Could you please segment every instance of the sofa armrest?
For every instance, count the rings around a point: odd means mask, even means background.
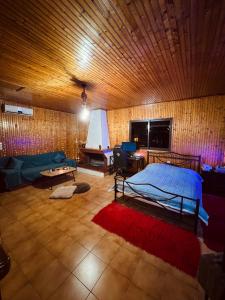
[[[10,189],[22,184],[22,182],[20,170],[16,169],[2,169],[0,170],[0,174],[1,180],[3,181],[5,189]]]

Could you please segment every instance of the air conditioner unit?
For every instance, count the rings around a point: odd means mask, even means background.
[[[2,111],[6,113],[21,114],[19,115],[33,116],[33,109],[31,108],[21,107],[12,105],[4,104],[2,106]]]

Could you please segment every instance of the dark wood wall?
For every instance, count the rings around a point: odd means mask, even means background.
[[[34,154],[48,152],[58,150],[63,150],[69,157],[74,158],[76,157],[76,143],[83,139],[82,134],[83,130],[79,130],[79,124],[77,121],[77,116],[74,114],[57,111],[34,107],[34,113],[33,117],[4,113],[0,112],[0,140],[3,144],[3,151],[0,150],[0,156],[7,156],[25,154]]]
[[[135,120],[153,118],[173,118],[172,141],[172,151],[184,154],[202,155],[203,162],[215,165],[220,164],[224,161],[225,141],[225,96],[216,96],[197,99],[187,100],[176,102],[167,102],[155,104],[139,106],[129,108],[113,110],[108,111],[108,117],[109,131],[111,146],[113,146],[129,139],[129,120]]]

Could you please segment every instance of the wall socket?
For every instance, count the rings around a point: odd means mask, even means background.
[[[3,144],[4,143],[0,142],[0,151],[4,150],[3,149]]]

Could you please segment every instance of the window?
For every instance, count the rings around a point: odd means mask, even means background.
[[[130,141],[135,142],[136,142],[137,146],[137,148],[147,148],[155,150],[162,150],[166,151],[170,150],[171,137],[172,119],[158,119],[156,120],[133,121],[130,122]]]

